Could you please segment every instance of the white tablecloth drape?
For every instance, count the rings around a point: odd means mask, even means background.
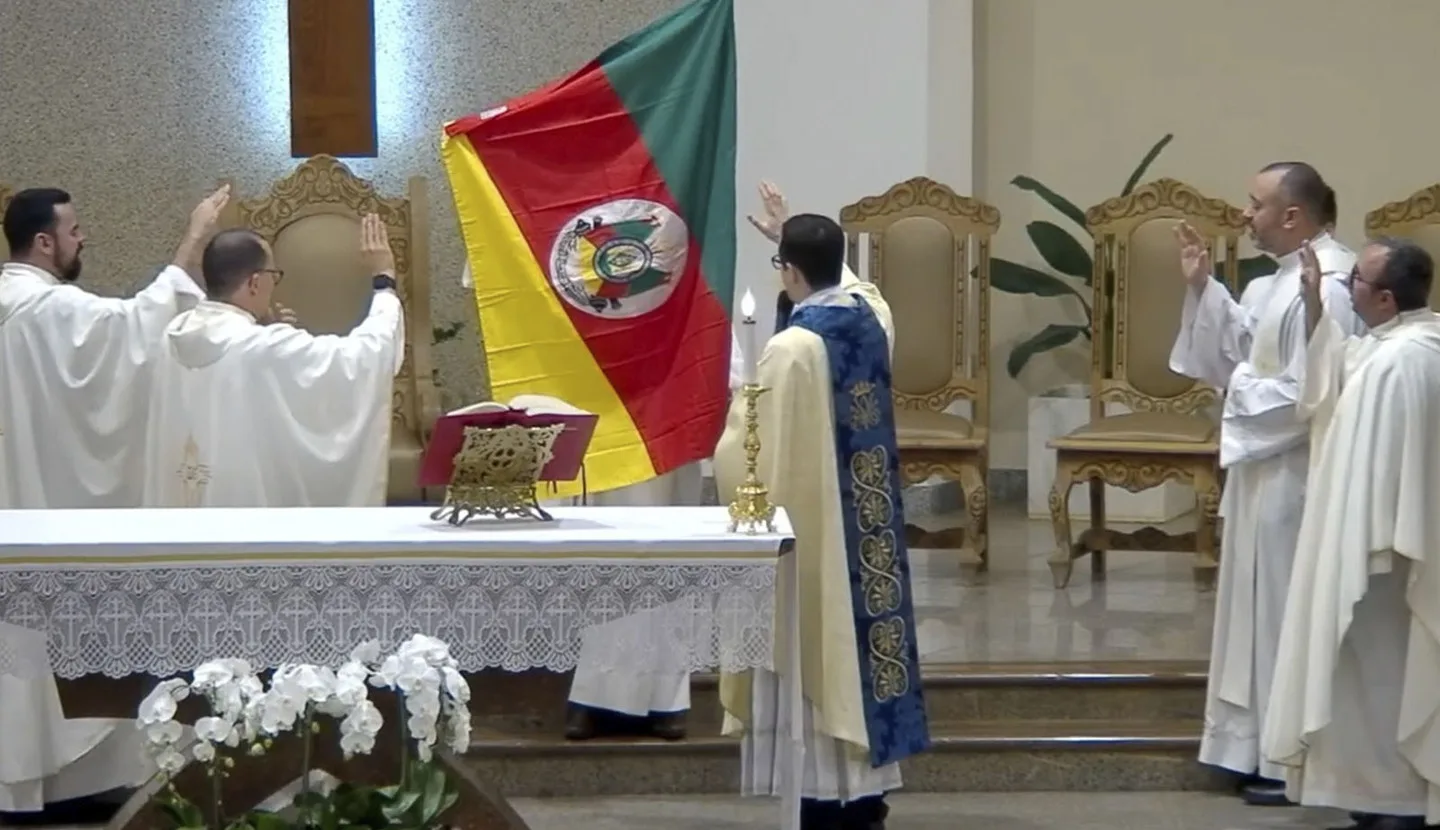
[[[584,628],[646,609],[667,609],[653,637],[685,646],[691,671],[769,667],[772,649],[776,561],[791,533],[781,516],[780,532],[753,536],[728,533],[724,508],[557,508],[554,523],[476,521],[459,528],[432,521],[424,508],[208,510],[0,511],[5,546],[0,555],[0,621],[47,633],[49,665],[58,676],[152,674],[167,676],[187,671],[203,660],[236,655],[262,667],[297,662],[339,665],[357,643],[374,638],[388,648],[417,632],[446,640],[464,670],[573,669]],[[0,648],[0,674],[32,674],[15,649]]]

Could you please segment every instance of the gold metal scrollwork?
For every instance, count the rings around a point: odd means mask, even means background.
[[[462,447],[455,457],[454,468],[443,505],[431,514],[431,518],[459,526],[477,516],[488,516],[496,519],[517,518],[550,521],[553,517],[539,505],[535,487],[545,466],[553,457],[553,445],[564,429],[563,425],[540,427],[509,426],[496,428],[465,427]]]

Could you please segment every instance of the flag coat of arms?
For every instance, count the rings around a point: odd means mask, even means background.
[[[468,255],[494,400],[502,401],[524,393],[554,396],[601,416],[586,459],[586,485],[598,492],[646,480],[711,455],[727,409],[734,276],[736,100],[733,0],[696,0],[621,41],[572,75],[494,109],[447,124],[442,150]],[[580,481],[560,486],[561,496],[579,493]]]

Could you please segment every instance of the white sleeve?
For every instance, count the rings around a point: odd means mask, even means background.
[[[1246,359],[1249,352],[1255,320],[1243,302],[1237,303],[1223,284],[1211,278],[1199,292],[1186,288],[1180,331],[1172,348],[1169,363],[1172,371],[1223,389],[1238,365]],[[1256,284],[1252,282],[1245,290],[1248,294]]]

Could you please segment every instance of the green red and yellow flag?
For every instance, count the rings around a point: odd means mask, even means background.
[[[493,397],[501,402],[520,394],[552,395],[601,416],[585,463],[589,489],[603,491],[648,479],[710,455],[723,426],[728,390],[735,248],[736,68],[732,0],[696,0],[620,42],[570,76],[479,115],[447,124],[442,153],[455,200],[473,279]],[[579,481],[560,493],[578,493]]]

